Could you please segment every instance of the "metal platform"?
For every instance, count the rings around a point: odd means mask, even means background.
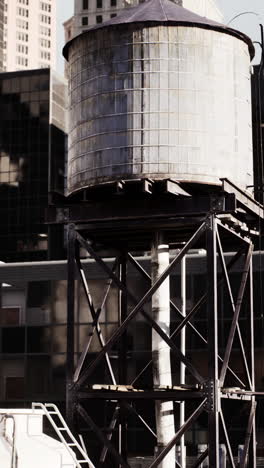
[[[253,242],[259,233],[259,226],[264,217],[263,207],[251,197],[227,180],[223,178],[221,187],[203,186],[192,184],[183,187],[174,181],[169,180],[161,181],[125,181],[100,187],[76,194],[68,198],[52,194],[50,200],[51,204],[47,212],[46,223],[55,224],[74,224],[78,230],[88,233],[89,238],[97,247],[103,246],[107,249],[116,248],[125,248],[131,250],[143,250],[148,248],[155,231],[161,230],[165,233],[166,241],[171,245],[180,246],[185,242],[208,213],[224,214],[226,224],[244,235],[252,236]],[[226,216],[230,213],[236,216]]]

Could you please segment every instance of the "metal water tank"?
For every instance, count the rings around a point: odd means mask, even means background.
[[[250,61],[254,54],[254,48],[249,38],[242,33],[197,15],[167,0],[151,0],[125,12],[105,23],[97,25],[68,42],[63,51],[69,63],[70,78],[69,152],[68,161],[68,194],[81,189],[119,180],[149,178],[154,180],[168,178],[178,181],[218,185],[225,176],[243,189],[253,183],[250,74]]]

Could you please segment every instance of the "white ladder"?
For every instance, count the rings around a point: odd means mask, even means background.
[[[41,409],[44,413],[48,419],[59,438],[71,456],[77,468],[96,468],[92,462],[85,451],[75,438],[66,423],[59,410],[55,404],[50,403],[42,404],[44,403],[33,402],[32,407],[33,411],[36,409]],[[59,426],[55,419],[56,416],[59,421]],[[75,451],[77,452],[80,459],[77,458]],[[65,438],[66,434],[70,442]]]

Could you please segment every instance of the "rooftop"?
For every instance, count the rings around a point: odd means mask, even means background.
[[[167,0],[148,0],[132,8],[125,8],[120,14],[106,22],[97,24],[91,27],[85,32],[69,41],[65,46],[63,50],[63,54],[66,59],[68,59],[68,53],[70,45],[79,37],[82,35],[86,35],[93,31],[106,28],[118,27],[125,25],[139,23],[149,23],[150,26],[154,23],[169,25],[173,25],[195,27],[214,30],[234,36],[242,40],[247,43],[251,57],[252,59],[256,53],[251,39],[243,33],[227,26],[196,14],[189,10],[177,5],[173,1]]]

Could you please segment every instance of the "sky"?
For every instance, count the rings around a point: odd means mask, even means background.
[[[236,29],[238,29],[250,36],[253,41],[260,41],[260,29],[259,25],[260,23],[264,24],[264,0],[215,0],[224,15],[224,22],[227,23],[235,16],[243,12],[253,12],[251,13],[244,14],[238,18],[231,21],[230,26]],[[64,34],[62,24],[67,19],[72,16],[74,0],[57,0],[58,6],[58,63],[57,67],[59,72],[63,74],[63,59],[61,51],[64,43]],[[256,51],[257,53],[255,62],[259,62],[260,53],[260,49],[258,45],[256,45]]]

